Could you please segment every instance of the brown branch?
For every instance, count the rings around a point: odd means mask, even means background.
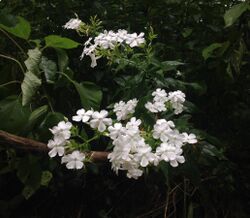
[[[46,144],[41,142],[36,141],[32,139],[22,137],[14,135],[4,131],[0,130],[0,142],[1,144],[10,146],[14,148],[19,149],[30,151],[46,152],[50,151],[49,150]],[[92,151],[90,155],[92,161],[96,162],[100,162],[107,161],[108,152],[100,151]]]

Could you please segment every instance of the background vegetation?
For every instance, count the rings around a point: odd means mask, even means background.
[[[109,164],[89,164],[85,172],[69,172],[56,161],[51,161],[46,154],[32,153],[10,149],[2,143],[0,149],[0,217],[162,217],[168,201],[168,217],[248,217],[250,204],[249,180],[250,128],[250,76],[249,72],[250,20],[250,3],[234,0],[155,0],[84,0],[1,0],[0,9],[0,129],[19,135],[45,142],[50,138],[48,128],[54,125],[65,116],[70,116],[87,101],[91,106],[104,107],[122,98],[139,97],[158,87],[183,90],[187,95],[190,110],[179,119],[179,126],[194,130],[203,139],[198,147],[188,154],[188,160],[183,166],[173,170],[162,164],[158,171],[150,170],[150,174],[136,181],[127,179],[124,175],[115,176],[111,171]],[[52,45],[43,50],[42,55],[47,57],[42,64],[40,59],[34,64],[40,72],[38,80],[31,82],[20,69],[26,67],[24,62],[30,55],[30,61],[36,61],[34,54],[27,55],[28,50],[45,44],[46,36],[54,34],[69,38],[80,43],[85,40],[73,31],[66,31],[62,27],[75,13],[86,23],[94,14],[103,21],[103,25],[107,30],[127,29],[133,32],[148,32],[152,26],[157,37],[153,40],[151,52],[143,56],[133,56],[129,59],[134,61],[135,65],[125,62],[126,58],[119,60],[119,64],[107,65],[105,60],[101,60],[97,68],[91,69],[89,60],[78,61],[83,48],[67,49]],[[105,141],[93,143],[93,149],[105,150]],[[31,35],[29,29],[29,25],[15,16],[20,16],[28,20],[31,26]],[[21,32],[16,31],[15,27],[18,23],[22,25]],[[57,73],[64,72],[72,81]],[[77,47],[73,42],[68,48]],[[176,70],[180,72],[176,77]],[[89,101],[89,94],[93,100]]]

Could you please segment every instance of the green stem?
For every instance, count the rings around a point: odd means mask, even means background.
[[[51,101],[50,97],[47,92],[44,86],[43,85],[43,90],[46,98],[48,102],[48,104],[52,112],[54,112],[54,111]]]
[[[66,74],[62,72],[57,72],[57,73],[62,75],[66,77],[70,82],[74,84],[75,82]]]
[[[11,60],[17,63],[21,69],[23,73],[24,75],[25,73],[25,72],[20,62],[16,59],[9,56],[8,56],[1,54],[0,53],[0,57]]]
[[[11,81],[4,84],[1,84],[0,87],[1,88],[8,85],[13,84],[19,83],[20,84],[22,82],[18,81],[14,80],[16,81]]]

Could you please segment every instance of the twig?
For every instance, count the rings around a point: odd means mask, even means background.
[[[166,197],[166,202],[164,210],[164,218],[167,218],[168,207],[169,203],[170,192],[169,191],[169,187],[167,188]]]
[[[0,142],[2,145],[6,145],[14,148],[29,151],[48,152],[49,150],[46,144],[35,140],[18,136],[9,133],[4,131],[0,130]],[[107,157],[109,153],[110,152],[100,151],[91,151],[89,155],[90,155],[90,160],[94,162],[102,162],[107,161]]]

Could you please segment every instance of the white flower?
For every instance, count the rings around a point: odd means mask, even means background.
[[[185,101],[185,94],[179,90],[178,91],[170,92],[168,94],[168,102],[169,100],[174,110],[175,115],[176,114],[180,114],[183,110],[183,104]]]
[[[139,147],[137,148],[137,152],[134,157],[136,161],[141,165],[139,166],[145,167],[149,165],[150,163],[154,162],[155,157],[153,153],[151,152],[152,150],[152,148],[148,145],[145,144],[145,146]]]
[[[105,31],[94,38],[93,43],[91,43],[92,38],[89,38],[84,44],[85,47],[81,56],[81,60],[84,56],[85,55],[90,56],[92,62],[91,63],[91,67],[95,67],[97,65],[96,60],[101,57],[96,57],[96,53],[97,55],[99,51],[103,49],[108,49],[113,50],[116,46],[120,46],[122,43],[126,43],[131,47],[141,46],[140,45],[145,42],[144,35],[144,33],[140,33],[138,36],[137,33],[129,34],[128,34],[126,30],[118,30],[118,32],[110,31],[105,30]]]
[[[51,158],[57,156],[55,155],[62,156],[64,155],[64,151],[65,151],[64,147],[67,142],[66,140],[62,140],[59,138],[55,137],[53,140],[49,140],[47,146],[51,149],[48,154]]]
[[[184,138],[184,142],[186,143],[193,144],[197,143],[197,139],[195,134],[192,133],[188,135],[187,133],[183,133]]]
[[[131,99],[133,100],[129,100],[126,104],[124,101],[120,101],[119,103],[115,103],[114,108],[114,110],[112,110],[116,113],[117,119],[118,121],[122,120],[126,120],[127,119],[129,115],[133,114],[135,111],[135,107],[137,106],[138,100],[136,99]]]
[[[63,121],[62,121],[60,122],[59,122],[57,126],[55,126],[51,129],[50,130],[54,136],[54,137],[59,138],[62,140],[65,139],[65,140],[70,138],[71,133],[70,132],[71,126],[72,128],[72,123]]]
[[[84,109],[81,109],[77,111],[77,115],[72,117],[72,121],[73,120],[77,122],[78,122],[82,121],[83,123],[87,123],[92,115],[94,111],[92,110],[85,111]]]
[[[143,172],[141,169],[136,168],[132,168],[128,170],[127,175],[128,178],[132,178],[137,179],[142,176]]]
[[[85,154],[80,152],[76,150],[77,151],[74,151],[70,154],[68,154],[62,157],[62,163],[67,163],[66,166],[69,169],[80,169],[84,166],[83,162],[85,158]]]
[[[145,108],[149,110],[150,112],[154,113],[158,113],[158,109],[157,109],[156,105],[150,102],[148,102],[145,104]]]
[[[158,139],[159,139],[164,142],[168,141],[169,137],[169,134],[175,126],[173,122],[171,121],[167,121],[164,119],[158,119],[156,122],[155,126],[154,124],[153,134],[153,138]]]
[[[177,167],[178,165],[178,163],[183,163],[185,162],[185,158],[181,155],[182,153],[182,149],[176,147],[168,144],[169,143],[163,143],[158,147],[156,149],[156,156],[157,154],[160,158],[160,159],[170,163],[171,166],[173,167]]]
[[[106,110],[102,110],[99,112],[95,111],[92,115],[92,119],[93,118],[90,122],[90,126],[93,128],[97,128],[99,130],[97,131],[104,132],[106,130],[106,126],[108,126],[112,125],[112,119],[110,118],[105,118],[108,116],[108,112]]]
[[[109,126],[108,129],[109,133],[110,131],[109,137],[110,135],[110,138],[114,140],[114,139],[118,138],[119,135],[124,133],[125,129],[122,125],[121,123],[115,123],[114,126]]]
[[[157,89],[152,94],[153,97],[154,95],[153,102],[148,102],[145,104],[145,108],[147,108],[150,112],[155,113],[166,111],[167,109],[165,105],[165,104],[167,101],[168,100],[166,91],[162,89],[159,88]]]
[[[73,18],[69,20],[63,27],[63,28],[68,29],[78,29],[82,21],[80,19],[76,18]]]
[[[167,94],[165,90],[163,89],[157,88],[152,94],[153,97],[154,95],[154,101],[157,102],[166,102],[167,100]]]
[[[131,48],[139,46],[144,43],[145,43],[144,34],[145,33],[140,33],[138,36],[137,33],[132,33],[134,34],[128,34],[127,39],[126,37],[126,42]]]
[[[184,138],[183,134],[180,134],[180,133],[177,129],[173,129],[175,130],[169,131],[168,136],[168,143],[180,148],[181,147],[183,146],[184,142]]]

